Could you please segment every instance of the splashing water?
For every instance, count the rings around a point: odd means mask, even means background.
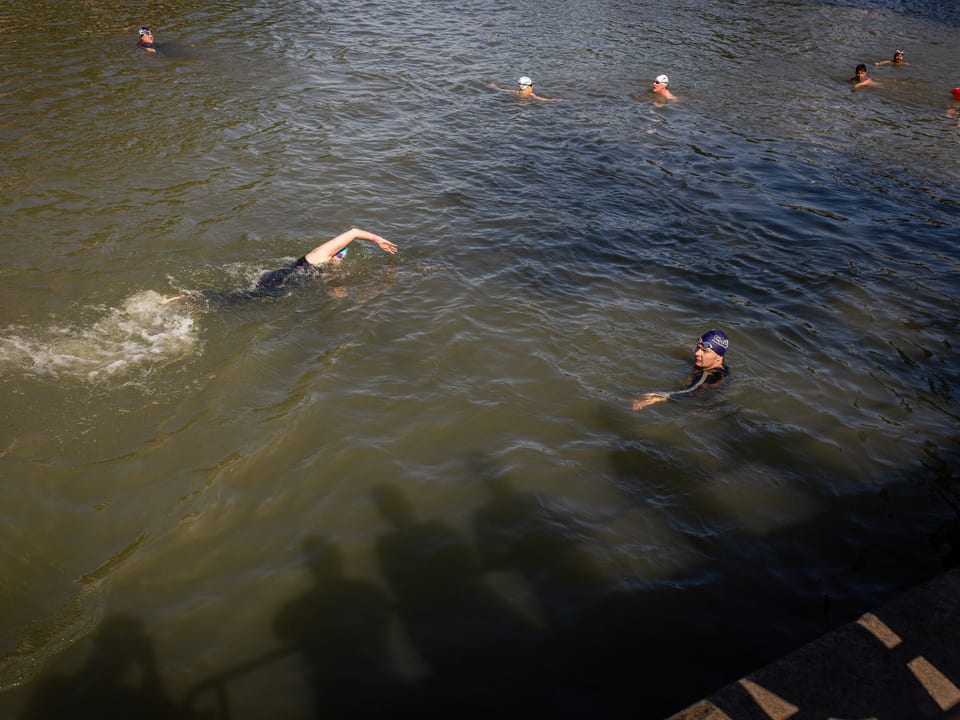
[[[195,322],[186,303],[168,302],[164,296],[154,291],[145,291],[129,297],[118,308],[108,308],[102,318],[90,325],[67,325],[38,328],[19,326],[8,327],[0,333],[0,365],[9,371],[17,369],[32,374],[55,377],[67,375],[94,381],[107,377],[124,376],[132,372],[144,372],[165,365],[191,354],[198,342]]]

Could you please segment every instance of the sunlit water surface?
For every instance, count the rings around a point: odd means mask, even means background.
[[[945,115],[959,77],[960,20],[936,3],[719,1],[468,2],[152,2],[73,3],[13,1],[0,10],[1,157],[0,419],[0,717],[57,717],[59,698],[75,698],[62,717],[151,717],[176,706],[233,718],[351,717],[384,707],[447,715],[525,707],[551,715],[661,717],[940,570],[958,533],[958,197],[960,129]],[[227,306],[202,299],[202,290],[236,291],[351,225],[382,233],[402,248],[395,258],[359,242],[338,271],[280,297]],[[638,393],[681,387],[696,336],[714,326],[729,333],[731,378],[719,391],[631,412]],[[911,67],[869,67],[884,87],[851,93],[853,66],[888,57],[903,47]],[[489,85],[512,86],[523,73],[558,103],[519,102]],[[650,101],[650,79],[667,72],[679,101],[662,107]],[[152,24],[162,53],[152,57],[133,48],[138,24]]]

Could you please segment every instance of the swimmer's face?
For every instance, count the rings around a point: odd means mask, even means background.
[[[145,31],[141,36],[141,40],[147,42],[152,43],[154,38],[152,31]]]
[[[857,70],[856,72],[856,76],[858,79],[862,79],[867,76],[867,72],[864,70]]]
[[[705,348],[702,344],[698,342],[694,356],[694,361],[695,367],[704,370],[711,370],[721,366],[723,363],[723,357],[711,349]]]
[[[899,63],[903,61],[904,57],[905,56],[901,53],[896,53],[894,56],[894,62],[895,62]]]

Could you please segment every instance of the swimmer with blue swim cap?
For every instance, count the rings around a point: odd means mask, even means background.
[[[690,393],[703,386],[712,386],[719,385],[730,372],[724,365],[724,356],[729,347],[729,341],[725,333],[720,330],[712,329],[698,338],[694,354],[694,371],[686,387],[681,390],[670,392],[658,392],[648,393],[634,400],[632,407],[634,411],[638,411],[648,406],[668,399],[672,397]]]
[[[154,40],[154,36],[152,30],[146,26],[141,26],[138,31],[139,37],[137,47],[147,52],[156,53],[157,51]]]

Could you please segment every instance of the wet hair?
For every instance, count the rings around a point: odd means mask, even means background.
[[[867,69],[865,64],[861,63],[856,66],[855,73],[857,73],[861,71],[861,70],[866,73]]]

